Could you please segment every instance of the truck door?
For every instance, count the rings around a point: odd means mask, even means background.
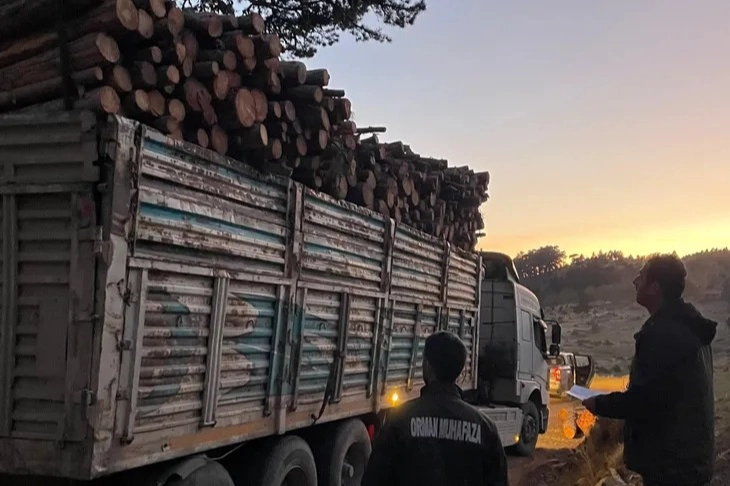
[[[585,355],[575,354],[575,380],[577,385],[585,387],[589,387],[592,381],[594,374],[594,363],[591,356]]]
[[[96,212],[94,188],[98,180],[98,169],[92,165],[96,157],[96,132],[84,133],[84,122],[75,114],[63,114],[56,117],[8,117],[0,120],[0,218],[2,222],[2,320],[0,324],[0,437],[66,442],[83,440],[87,434],[86,407],[92,397],[89,390],[94,315]]]

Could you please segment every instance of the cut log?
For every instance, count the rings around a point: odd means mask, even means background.
[[[351,103],[349,99],[345,98],[340,98],[335,100],[335,108],[334,112],[339,123],[341,121],[348,120],[351,116]]]
[[[152,123],[152,126],[161,132],[165,134],[170,134],[175,132],[180,129],[180,124],[178,120],[171,116],[164,116],[155,119]]]
[[[166,17],[156,21],[155,24],[155,35],[162,38],[170,37],[174,38],[180,35],[185,25],[185,17],[182,11],[178,7],[173,7],[169,9]]]
[[[178,68],[172,65],[167,66],[160,66],[156,71],[158,82],[160,86],[174,85],[180,83],[180,74]]]
[[[62,96],[64,91],[64,82],[62,76],[58,76],[39,83],[26,85],[13,90],[0,92],[0,112],[10,108],[18,108],[29,105],[39,103]],[[86,86],[95,86],[102,82],[104,78],[102,69],[97,67],[93,67],[88,69],[74,73],[70,76],[76,85]]]
[[[341,200],[345,199],[348,195],[349,186],[346,178],[342,173],[330,172],[323,180],[323,188],[327,193],[336,199]]]
[[[209,62],[214,61],[216,62],[225,69],[233,71],[235,70],[237,62],[235,52],[228,50],[199,50],[197,61],[202,62]]]
[[[245,150],[260,149],[265,148],[268,144],[268,136],[266,128],[263,124],[258,124],[258,123],[248,128],[242,129],[236,139],[236,144],[239,149]]]
[[[255,102],[251,92],[244,88],[242,88],[233,93],[224,101],[218,103],[216,110],[218,117],[218,123],[222,128],[232,130],[253,127],[256,121]],[[265,142],[262,147],[266,145]]]
[[[395,205],[397,194],[397,189],[394,189],[390,184],[384,183],[377,183],[374,193],[377,198],[382,200],[386,203],[388,208],[392,209]]]
[[[180,42],[174,42],[162,51],[162,57],[161,62],[165,64],[173,65],[177,65],[183,62],[187,57],[187,49],[184,43]]]
[[[223,71],[220,75],[225,75],[228,79],[229,89],[237,89],[242,87],[242,78],[240,74],[235,72],[229,71]]]
[[[135,88],[153,88],[157,86],[158,77],[155,68],[151,63],[144,61],[136,61],[133,65],[130,70],[132,81]]]
[[[60,74],[61,59],[59,49],[52,49],[4,68],[0,69],[0,89],[6,90],[12,88],[40,82],[56,77]],[[119,47],[114,39],[103,33],[91,33],[68,44],[68,48],[70,60],[70,70],[75,71],[81,71],[96,66],[102,67],[119,62],[120,55]]]
[[[286,89],[282,94],[285,98],[295,101],[299,101],[309,103],[320,104],[323,99],[323,93],[321,88],[317,86],[304,85]]]
[[[252,13],[244,15],[237,17],[239,28],[246,34],[251,35],[255,35],[262,34],[266,29],[265,22],[263,18],[260,14],[256,13]]]
[[[199,44],[197,39],[195,35],[191,31],[187,30],[181,34],[181,40],[186,49],[186,57],[196,62],[198,56],[199,48]]]
[[[277,160],[281,158],[283,154],[283,149],[282,145],[281,140],[274,138],[269,140],[269,142],[266,148],[266,157],[271,160]]]
[[[221,15],[220,18],[223,27],[224,33],[228,31],[239,30],[239,25],[238,18],[234,15]]]
[[[321,129],[329,131],[331,127],[327,111],[322,107],[314,105],[297,105],[296,110],[298,118],[301,120],[305,127],[312,129]]]
[[[230,88],[229,81],[229,77],[224,74],[220,74],[215,76],[210,83],[211,87],[211,91],[215,99],[221,100],[225,100],[227,98]]]
[[[282,78],[282,82],[283,86],[296,86],[305,84],[305,80],[307,79],[307,72],[306,66],[303,62],[295,61],[289,61],[287,62],[281,62],[279,66],[279,73]]]
[[[307,140],[308,146],[308,152],[314,153],[318,153],[325,149],[329,142],[329,133],[325,130],[316,130],[313,134],[309,140]]]
[[[251,94],[254,100],[255,112],[255,120],[260,123],[265,121],[268,115],[268,101],[266,95],[262,91],[255,89],[251,90]]]
[[[296,119],[296,109],[294,104],[290,100],[286,100],[281,102],[282,108],[282,117],[285,121],[292,122]]]
[[[113,88],[107,86],[103,86],[84,95],[79,101],[74,104],[74,109],[92,111],[101,114],[118,114],[121,102],[116,92]]]
[[[183,138],[187,141],[198,145],[204,148],[208,148],[210,144],[210,139],[208,133],[204,129],[200,128],[196,128],[186,127],[183,131]]]
[[[207,36],[211,38],[219,38],[223,33],[223,23],[218,15],[210,13],[201,13],[188,11],[184,11],[184,24],[199,35]]]
[[[180,122],[182,122],[185,120],[186,112],[184,103],[182,101],[173,98],[167,100],[167,114],[168,114]]]
[[[278,58],[282,52],[282,48],[279,36],[274,34],[260,34],[262,35],[253,36],[252,38],[255,48],[256,56],[260,59]]]
[[[131,77],[127,69],[119,65],[116,65],[109,69],[106,76],[106,83],[115,89],[119,94],[131,92],[133,87]]]
[[[258,64],[256,57],[247,57],[240,59],[241,68],[244,73],[253,73],[256,68]],[[273,71],[275,70],[270,70]]]
[[[271,101],[273,102],[268,102],[268,112],[267,119],[272,120],[279,120],[282,116],[282,112],[281,103],[275,101]]]
[[[374,196],[373,189],[365,183],[360,182],[354,187],[350,187],[346,195],[348,201],[370,209],[374,209],[375,198]]]
[[[191,77],[193,74],[193,70],[194,64],[192,59],[186,57],[182,62],[179,67],[180,72],[182,77],[187,78]]]
[[[150,107],[149,112],[152,116],[156,117],[160,117],[164,115],[166,111],[166,100],[160,92],[156,90],[152,90],[147,92]]]
[[[375,176],[373,172],[369,170],[362,170],[357,173],[357,178],[359,182],[361,182],[369,187],[374,190],[377,184]]]
[[[255,49],[254,42],[240,31],[225,32],[221,38],[221,40],[224,46],[229,50],[237,52],[242,58],[253,58],[255,55]]]
[[[92,10],[85,14],[66,23],[67,42],[71,43],[80,37],[95,32],[102,32],[113,34],[123,31],[127,32],[136,31],[138,24],[137,10],[129,0],[105,1],[100,7]],[[7,41],[0,43],[0,69],[13,64],[30,58],[40,53],[57,48],[59,41],[56,30],[52,32],[44,32],[21,38],[9,37]],[[0,38],[10,35],[12,31],[0,29]],[[53,6],[48,12],[56,12]],[[14,22],[12,18],[7,19]],[[96,4],[99,0],[94,0]]]
[[[134,90],[134,91],[126,95],[125,96],[122,103],[122,110],[124,115],[133,118],[141,118],[147,114],[150,110],[150,103],[148,94],[142,90]]]
[[[293,157],[302,157],[308,154],[308,146],[307,141],[302,135],[298,135],[293,137],[288,145],[287,144],[286,151],[287,155]]]
[[[210,145],[212,149],[218,153],[223,155],[227,154],[228,150],[228,136],[225,130],[217,125],[213,125],[210,131]]]
[[[158,18],[162,18],[166,17],[167,13],[166,5],[164,0],[134,0],[134,3],[137,8],[145,10],[153,15]]]
[[[211,95],[202,83],[193,78],[187,78],[183,84],[185,101],[188,107],[197,112],[202,112],[205,106],[210,106],[211,100]]]
[[[134,51],[134,60],[139,61],[144,61],[149,62],[154,64],[158,64],[162,62],[162,50],[157,46],[153,46],[145,48]]]
[[[144,10],[139,9],[138,14],[138,26],[137,31],[140,37],[144,39],[150,39],[153,37],[155,30],[154,21],[151,15]]]
[[[323,89],[323,95],[326,96],[339,98],[337,97],[343,97],[345,96],[345,92],[344,90],[334,89],[325,89],[327,88]]]
[[[273,95],[278,95],[281,91],[281,82],[279,77],[274,71],[267,71],[263,72],[255,73],[249,76],[242,77],[242,81],[243,85],[253,88],[256,88]]]
[[[305,77],[305,81],[299,84],[316,85],[322,87],[329,85],[330,77],[329,72],[325,69],[316,69],[307,71]]]

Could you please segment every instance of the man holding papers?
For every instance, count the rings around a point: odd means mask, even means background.
[[[714,445],[714,404],[712,351],[710,345],[715,335],[717,324],[703,317],[695,307],[685,302],[682,297],[685,285],[686,271],[682,261],[675,255],[660,255],[649,260],[634,281],[637,302],[649,311],[650,317],[635,336],[635,354],[631,366],[629,386],[626,391],[586,398],[583,403],[586,408],[597,415],[625,420],[624,441],[624,459],[627,467],[642,475],[645,486],[703,486],[710,483],[713,473]]]

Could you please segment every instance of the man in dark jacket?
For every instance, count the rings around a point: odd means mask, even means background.
[[[608,394],[585,400],[584,405],[597,415],[625,420],[624,435],[624,459],[627,467],[641,474],[646,486],[697,486],[709,484],[713,474],[714,444],[714,408],[712,343],[716,330],[716,323],[703,317],[695,307],[682,300],[687,270],[677,255],[660,255],[649,260],[634,281],[637,302],[649,311],[650,317],[635,336],[635,354],[631,367],[629,385],[626,391]]]
[[[376,441],[361,486],[406,486],[410,485],[429,486],[508,486],[506,457],[495,425],[461,398],[461,391],[455,383],[465,364],[466,348],[458,337],[449,332],[438,332],[429,337],[425,343],[423,367],[425,385],[421,391],[421,396],[392,410]]]

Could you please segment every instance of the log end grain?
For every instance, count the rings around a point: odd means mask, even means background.
[[[144,10],[140,9],[138,12],[138,24],[137,31],[140,36],[144,39],[151,39],[154,34],[154,21],[151,15]]]

